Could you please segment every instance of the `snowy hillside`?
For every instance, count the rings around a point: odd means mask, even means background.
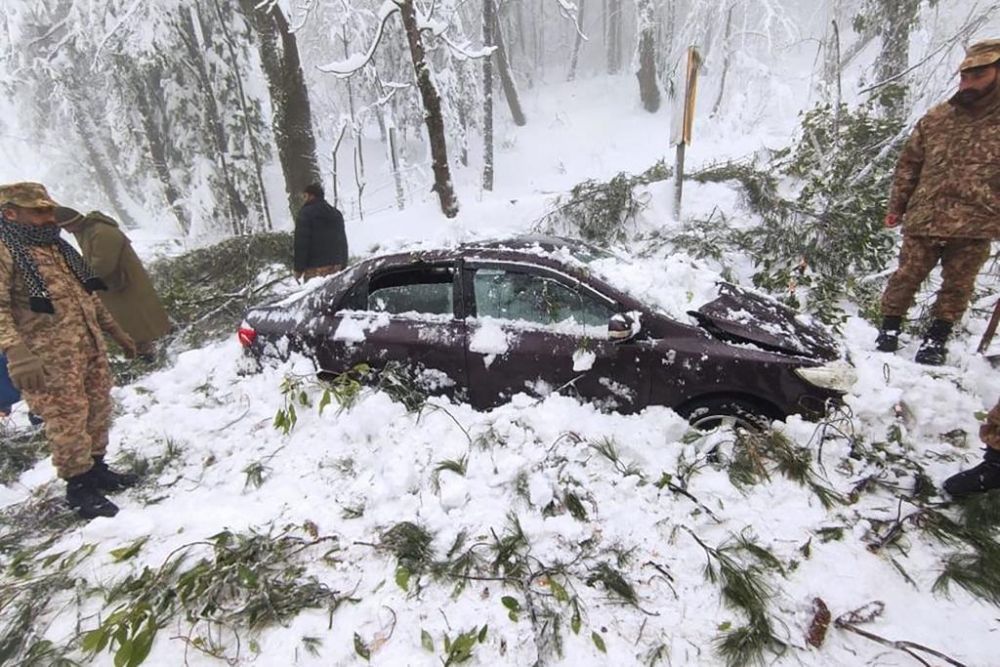
[[[438,399],[407,407],[400,394],[342,385],[327,405],[309,360],[298,358],[247,377],[238,374],[241,351],[234,337],[179,354],[171,366],[118,389],[111,453],[124,467],[141,463],[148,476],[142,487],[115,498],[123,511],[115,518],[68,524],[48,542],[30,526],[53,512],[51,497],[62,492],[46,459],[0,492],[12,537],[3,587],[24,593],[6,601],[10,610],[35,607],[41,665],[60,654],[88,664],[127,664],[131,653],[145,665],[290,664],[478,665],[741,664],[757,645],[769,665],[909,665],[919,657],[926,664],[995,664],[996,608],[952,582],[945,592],[934,587],[949,558],[966,548],[928,528],[964,516],[929,487],[978,457],[977,417],[1000,393],[1000,375],[972,351],[984,324],[976,320],[951,344],[951,365],[935,371],[913,364],[914,341],[894,356],[873,352],[874,328],[852,315],[842,337],[860,378],[843,411],[819,425],[791,418],[763,441],[738,441],[733,431],[692,432],[682,418],[660,407],[631,416],[605,414],[566,397],[517,398],[485,414]],[[622,131],[606,145],[595,135],[609,104],[630,82],[608,78],[592,81],[548,130],[568,173],[553,176],[553,164],[539,164],[528,139],[503,157],[512,171],[521,168],[521,187],[466,205],[458,221],[445,222],[429,208],[383,213],[348,225],[354,255],[424,240],[452,241],[530,231],[557,192],[585,177],[642,169],[663,155],[649,140],[666,118],[619,106],[613,112]],[[720,272],[715,264],[637,242],[621,251],[659,253],[692,266],[670,288],[691,300]],[[739,196],[725,184],[689,184],[686,205],[694,216],[717,208],[739,218]],[[670,232],[667,185],[651,186],[636,230]],[[719,133],[710,142],[742,154],[760,140]],[[564,93],[536,100],[539,112]],[[280,409],[286,429],[274,427]]]
[[[683,418],[662,406],[623,416],[557,394],[538,399],[522,394],[490,412],[418,393],[404,382],[366,387],[351,372],[321,385],[311,360],[297,355],[249,374],[236,334],[192,348],[178,337],[167,350],[168,363],[117,387],[109,458],[115,467],[144,476],[138,488],[113,496],[120,514],[83,523],[72,514],[23,403],[0,426],[0,664],[44,666],[524,665],[580,667],[611,665],[995,665],[1000,616],[1000,499],[996,494],[958,504],[938,491],[944,479],[981,459],[978,424],[1000,394],[1000,372],[975,351],[1000,288],[993,265],[980,276],[975,302],[949,343],[948,365],[933,369],[912,362],[919,341],[908,331],[898,354],[875,352],[871,310],[888,270],[865,253],[894,257],[899,238],[868,213],[884,205],[886,167],[911,123],[951,91],[963,43],[1000,35],[1000,5],[967,0],[913,3],[897,75],[878,81],[887,27],[874,10],[903,2],[604,2],[607,13],[583,3],[500,3],[527,125],[514,124],[495,83],[494,188],[484,189],[481,63],[437,44],[430,59],[444,102],[458,216],[444,217],[433,183],[422,109],[399,25],[373,67],[348,81],[320,67],[361,58],[393,3],[274,2],[42,3],[1,0],[0,181],[43,180],[60,203],[115,211],[146,263],[233,236],[292,229],[275,107],[253,12],[279,6],[291,20],[313,106],[315,165],[345,214],[351,258],[541,232],[582,236],[580,220],[557,218],[583,183],[627,182],[627,201],[601,224],[607,248],[631,261],[602,260],[601,271],[681,320],[724,279],[799,301],[816,321],[827,317],[859,378],[842,407],[818,423],[792,417],[763,434],[693,430]],[[680,221],[674,218],[669,85],[679,87],[680,57],[693,42],[705,47],[700,89]],[[611,65],[611,15],[629,55],[647,10],[657,14],[662,108],[647,112],[636,90],[635,63]],[[427,24],[467,50],[480,49],[480,3],[443,2]],[[815,242],[812,264],[785,250],[857,217],[868,224],[866,244],[835,246],[846,266],[822,265],[828,246]],[[899,75],[908,107],[888,122],[870,105]],[[293,302],[301,287],[276,263],[254,280]],[[401,171],[394,172],[385,137],[399,128]],[[912,315],[925,308],[931,289],[924,290]],[[839,291],[817,281],[824,270]],[[877,20],[848,27],[867,13]]]

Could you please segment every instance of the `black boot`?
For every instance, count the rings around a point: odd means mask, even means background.
[[[883,352],[894,352],[898,349],[899,343],[899,338],[902,322],[902,316],[885,316],[882,321],[876,341],[876,349]]]
[[[941,365],[945,362],[947,353],[946,344],[953,327],[953,323],[935,318],[925,333],[924,338],[915,356],[915,361],[921,364],[937,366]]]
[[[102,491],[109,492],[118,492],[135,486],[139,480],[138,476],[130,473],[121,473],[110,469],[104,460],[104,456],[93,456],[94,464],[88,474],[94,487]]]
[[[92,483],[88,472],[67,479],[66,500],[69,505],[80,517],[88,520],[100,516],[112,518],[119,512],[118,507],[99,492]]]
[[[971,469],[959,473],[947,479],[942,487],[951,495],[957,497],[988,491],[994,489],[1000,489],[1000,450],[987,447],[983,462]]]

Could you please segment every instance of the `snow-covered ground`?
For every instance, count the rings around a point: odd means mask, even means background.
[[[96,551],[75,570],[93,586],[159,567],[190,543],[189,563],[212,552],[203,542],[224,530],[334,537],[301,553],[304,570],[345,599],[332,614],[323,609],[304,611],[281,626],[210,637],[236,665],[354,664],[405,665],[439,665],[446,660],[444,638],[487,627],[468,664],[623,665],[627,664],[723,665],[714,645],[719,634],[746,624],[745,613],[724,604],[720,586],[706,578],[706,566],[719,564],[708,552],[745,537],[772,553],[777,562],[758,566],[770,589],[766,610],[785,651],[765,658],[781,665],[910,665],[912,657],[832,625],[820,649],[805,644],[816,597],[824,600],[834,618],[878,601],[885,611],[860,627],[885,639],[914,641],[970,665],[997,665],[992,633],[999,629],[996,609],[953,585],[947,596],[930,590],[952,548],[908,528],[898,548],[871,549],[895,519],[916,509],[903,499],[915,485],[914,470],[894,463],[894,454],[917,460],[936,484],[979,457],[976,413],[988,409],[1000,394],[1000,375],[973,350],[985,323],[974,321],[950,345],[950,365],[933,371],[912,362],[916,340],[894,355],[873,352],[874,328],[853,316],[844,327],[843,341],[860,377],[846,404],[850,417],[825,430],[795,417],[775,426],[794,443],[810,448],[817,482],[846,498],[861,480],[873,475],[885,484],[848,502],[824,507],[816,493],[772,470],[769,480],[738,488],[727,473],[733,433],[692,434],[684,420],[663,407],[628,416],[607,414],[559,395],[539,401],[523,396],[487,413],[436,399],[414,414],[384,393],[365,390],[351,408],[319,407],[323,390],[309,379],[313,365],[301,358],[247,377],[237,374],[241,352],[235,337],[180,354],[171,366],[115,391],[118,408],[112,433],[111,458],[131,451],[151,459],[171,457],[164,470],[138,490],[116,496],[121,514],[80,525],[50,548],[53,553],[95,543]],[[587,178],[605,179],[622,170],[637,173],[667,155],[668,112],[650,115],[638,108],[630,75],[551,88],[526,100],[530,126],[516,132],[498,153],[497,193],[479,193],[471,176],[458,188],[463,210],[457,220],[443,220],[432,200],[347,222],[353,255],[422,242],[449,242],[530,231],[558,193]],[[687,157],[695,165],[779,145],[791,137],[794,117],[762,120],[752,131],[731,122],[708,123]],[[386,530],[408,521],[431,533],[432,559],[441,562],[467,551],[483,560],[463,579],[402,572],[393,553],[378,547]],[[47,615],[45,636],[60,645],[97,626],[109,613],[98,596],[79,600],[67,590]],[[220,661],[193,647],[189,621],[173,619],[157,635],[145,665],[216,665]],[[725,185],[688,183],[685,214],[706,216],[716,207],[738,218],[739,195]],[[639,226],[670,232],[669,184],[649,188]],[[20,502],[55,476],[45,460],[0,493],[3,505]],[[308,405],[296,402],[297,423],[287,434],[272,426],[276,412],[286,405],[281,384],[289,377],[300,380]],[[698,294],[716,273],[711,265],[699,264],[677,276],[676,294]],[[514,533],[515,519],[524,534],[524,547],[491,569],[497,543]],[[618,572],[634,591],[633,602],[609,589],[606,571]],[[134,557],[120,559],[111,552],[148,537]],[[750,551],[732,551],[741,565],[756,563]],[[95,665],[113,663],[106,651],[92,658]],[[521,562],[526,569],[501,582]]]

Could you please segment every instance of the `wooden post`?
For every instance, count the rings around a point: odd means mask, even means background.
[[[671,133],[671,143],[677,146],[676,166],[675,170],[674,205],[673,213],[675,220],[681,220],[681,208],[684,172],[684,160],[686,148],[692,141],[698,70],[702,61],[696,46],[690,46],[687,52],[687,61],[684,94],[682,98],[676,98],[680,105],[675,103]]]
[[[997,328],[1000,323],[1000,298],[995,305],[994,310],[987,327],[982,337],[977,350],[978,354],[984,354],[991,342],[996,332]]]
[[[674,218],[679,221],[681,218],[681,208],[683,184],[684,172],[684,165],[685,149],[686,145],[684,141],[680,141],[676,147],[675,177],[674,188],[674,204],[673,208]]]

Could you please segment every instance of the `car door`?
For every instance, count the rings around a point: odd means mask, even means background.
[[[415,266],[391,267],[375,271],[350,291],[323,331],[317,358],[321,366],[321,375],[332,376],[364,363],[376,370],[390,368],[399,369],[422,390],[432,394],[442,394],[465,399],[467,382],[464,354],[467,324],[457,316],[461,297],[457,276],[457,266],[453,261]]]
[[[619,308],[614,301],[571,276],[541,267],[514,263],[491,262],[467,263],[463,274],[465,301],[469,310],[466,351],[470,396],[475,407],[486,408],[503,403],[519,392],[542,396],[554,391],[577,396],[606,408],[627,412],[641,409],[648,399],[648,383],[643,369],[641,348],[633,342],[614,342],[608,339],[608,320]]]

